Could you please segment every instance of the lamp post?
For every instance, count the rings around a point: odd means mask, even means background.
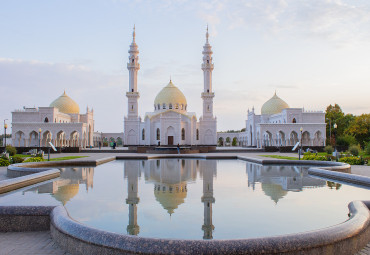
[[[9,119],[5,119],[4,122],[4,153],[6,153],[6,131],[7,127],[6,120],[7,120]]]
[[[331,119],[327,118],[326,120],[330,121],[329,122],[329,136],[330,146],[331,144]]]
[[[336,159],[338,162],[338,155],[336,145],[336,137],[337,129],[337,125],[335,122],[333,126],[334,128],[334,141],[335,139],[334,148],[335,148],[334,150]]]
[[[300,141],[301,139],[300,144],[299,157],[299,161],[301,159],[302,145],[302,135],[303,129],[301,126],[300,131],[301,135],[300,139],[301,137]]]
[[[42,130],[40,127],[38,131],[39,131],[39,153],[41,150],[41,134]]]

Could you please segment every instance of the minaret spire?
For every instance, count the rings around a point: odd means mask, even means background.
[[[206,44],[209,44],[209,36],[208,29],[208,25],[207,23],[207,27],[206,38]]]
[[[137,80],[137,75],[140,68],[139,59],[139,53],[138,46],[135,41],[136,34],[135,31],[135,24],[133,30],[132,37],[133,35],[133,40],[130,45],[128,53],[129,53],[127,68],[129,72],[129,89],[125,96],[128,98],[127,112],[128,111],[127,117],[125,117],[124,126],[125,144],[130,145],[135,145],[139,144],[139,134],[138,130],[133,136],[132,134],[130,140],[128,137],[128,132],[131,130],[135,130],[138,126],[139,119],[138,112],[138,100],[140,96],[138,91]]]
[[[214,68],[213,60],[212,55],[212,47],[209,43],[209,35],[208,26],[207,24],[206,35],[206,42],[203,48],[202,55],[203,53],[203,62],[201,66],[203,71],[204,83],[204,89],[201,95],[203,102],[203,114],[200,120],[200,137],[202,137],[200,140],[200,144],[204,144],[211,145],[217,144],[217,134],[216,136],[217,128],[217,122],[214,116],[213,111],[213,102],[214,94],[212,88],[212,72]]]

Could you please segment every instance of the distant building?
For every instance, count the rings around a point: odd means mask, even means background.
[[[49,107],[26,108],[12,112],[12,145],[18,147],[35,147],[40,145],[42,147],[47,146],[50,141],[57,147],[87,147],[93,144],[94,120],[93,110],[91,110],[87,107],[85,114],[80,114],[79,105],[64,92],[63,94],[51,103]]]

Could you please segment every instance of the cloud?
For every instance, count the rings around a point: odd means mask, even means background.
[[[282,33],[287,33],[294,36],[299,35],[303,37],[315,37],[320,38],[340,44],[357,41],[364,39],[369,40],[370,36],[369,30],[362,28],[370,26],[370,6],[361,4],[353,1],[331,0],[313,0],[309,1],[297,0],[281,0],[277,1],[261,0],[250,0],[246,1],[238,1],[234,2],[234,7],[230,4],[228,8],[229,29],[234,29],[242,26],[246,26],[250,29],[262,30],[266,33],[270,33],[276,35]]]
[[[107,126],[116,126],[115,130],[120,131],[123,113],[123,88],[124,80],[127,80],[127,74],[119,75],[109,75],[99,72],[91,70],[82,65],[78,65],[58,63],[50,63],[35,61],[30,61],[0,58],[0,82],[3,94],[8,96],[2,98],[3,102],[0,111],[0,115],[7,119],[11,120],[10,112],[16,109],[20,109],[24,106],[31,107],[48,106],[52,101],[58,97],[66,90],[66,93],[80,105],[80,113],[84,113],[87,106],[94,107],[95,112],[96,127],[101,130]],[[120,118],[111,118],[107,113],[112,113],[113,110]],[[118,107],[116,102],[120,102]]]

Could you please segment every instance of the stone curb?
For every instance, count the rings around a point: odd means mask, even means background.
[[[350,219],[340,224],[330,227],[318,230],[281,236],[234,240],[186,240],[145,238],[118,234],[91,228],[71,219],[64,207],[59,206],[54,209],[51,214],[51,234],[56,243],[70,253],[85,254],[282,254],[352,254],[362,249],[369,242],[370,228],[370,213],[368,208],[362,201],[354,201],[349,204],[350,215]]]
[[[25,176],[23,176],[11,179],[0,181],[0,194],[4,193],[24,187],[44,181],[56,178],[60,176],[60,171],[57,169],[42,169],[42,172],[35,173]]]

